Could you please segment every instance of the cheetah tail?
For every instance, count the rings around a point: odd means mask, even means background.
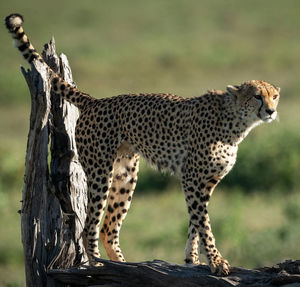
[[[34,48],[29,39],[25,33],[22,26],[24,21],[22,15],[18,14],[11,14],[5,18],[5,24],[9,32],[14,40],[15,47],[17,47],[27,62],[32,63],[35,59],[46,65],[48,69],[51,81],[52,89],[55,93],[61,95],[63,98],[72,103],[76,106],[81,110],[88,106],[90,102],[94,100],[92,97],[87,94],[83,93],[76,88],[73,87],[65,81],[47,65],[41,56]]]

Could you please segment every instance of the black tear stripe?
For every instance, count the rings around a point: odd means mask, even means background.
[[[263,104],[263,100],[261,97],[260,102],[261,100],[261,105],[258,112],[257,116],[260,118],[261,118],[260,115],[261,109],[262,111]]]

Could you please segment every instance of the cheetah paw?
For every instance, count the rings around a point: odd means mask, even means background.
[[[202,264],[199,260],[194,258],[195,259],[187,259],[183,260],[185,261],[185,266],[197,266]]]
[[[215,273],[220,276],[225,276],[229,274],[230,272],[230,266],[227,260],[226,260],[221,257],[222,258],[218,258],[214,263],[213,261],[210,265],[211,271],[213,273]]]
[[[92,257],[92,259],[91,257],[89,261],[90,265],[91,266],[96,267],[100,267],[105,265],[98,260],[101,258],[96,257]]]

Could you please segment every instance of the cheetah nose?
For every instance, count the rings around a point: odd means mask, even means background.
[[[266,109],[266,113],[270,115],[272,115],[275,111],[275,109]]]

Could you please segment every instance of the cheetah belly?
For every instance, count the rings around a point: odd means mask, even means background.
[[[142,138],[135,141],[131,140],[128,140],[134,148],[146,159],[149,164],[157,168],[158,170],[170,172],[176,174],[180,174],[183,165],[187,154],[186,144],[184,140],[179,140],[174,144],[164,140],[158,139],[158,143],[154,144],[150,144]]]

